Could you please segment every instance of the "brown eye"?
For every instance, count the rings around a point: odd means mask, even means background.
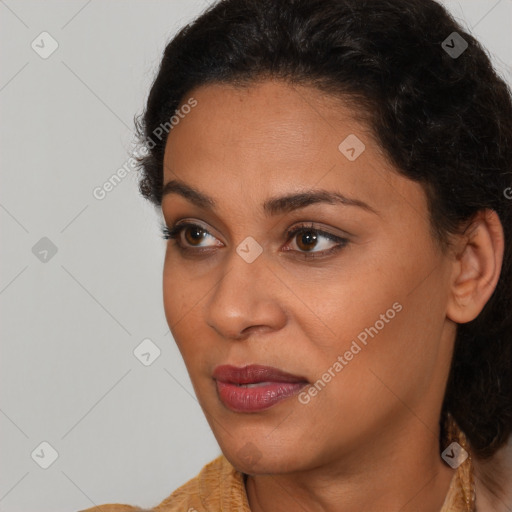
[[[297,245],[299,249],[305,251],[309,251],[315,247],[318,239],[316,232],[313,230],[304,230],[299,234],[300,236],[296,235]]]
[[[184,227],[183,231],[185,235],[186,242],[193,246],[197,243],[199,243],[206,237],[207,231],[202,228],[198,226],[193,225],[189,225]]]
[[[163,234],[163,238],[168,240],[172,239],[176,240],[177,245],[185,250],[188,248],[193,248],[204,249],[213,247],[219,244],[200,245],[203,241],[209,238],[216,239],[208,231],[199,225],[191,223],[182,223],[176,225],[170,229],[165,226],[162,227]],[[184,232],[184,236],[182,238],[182,232]]]
[[[347,238],[340,237],[333,234],[316,228],[312,225],[300,226],[287,232],[289,244],[293,240],[292,248],[288,245],[286,250],[308,258],[309,259],[318,258],[330,255],[348,245],[349,241]],[[188,251],[198,253],[224,246],[210,232],[198,224],[190,223],[182,223],[176,225],[170,229],[162,225],[163,238],[168,240],[172,239],[176,240],[176,244],[184,253]],[[213,244],[202,244],[207,238],[212,238]]]
[[[349,241],[347,238],[340,237],[328,232],[319,229],[311,225],[303,225],[292,229],[287,233],[288,239],[290,244],[286,250],[308,259],[319,258],[332,254],[348,245]]]

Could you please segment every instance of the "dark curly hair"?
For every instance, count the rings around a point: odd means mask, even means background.
[[[377,141],[401,174],[422,184],[427,195],[433,232],[442,247],[446,248],[449,233],[460,233],[480,209],[496,210],[504,227],[506,245],[501,277],[493,294],[476,320],[458,325],[453,358],[440,421],[442,433],[445,418],[449,411],[466,435],[476,457],[486,460],[507,442],[512,425],[512,200],[506,197],[512,193],[512,106],[510,89],[493,69],[489,57],[479,43],[456,22],[441,5],[431,0],[231,0],[221,0],[207,9],[200,17],[180,30],[167,46],[143,114],[134,121],[141,144],[152,141],[149,151],[138,158],[141,174],[140,191],[157,206],[161,204],[165,136],[154,140],[155,130],[169,120],[193,88],[210,83],[224,83],[239,86],[272,77],[294,84],[309,85],[333,95],[351,100],[373,131]],[[445,45],[454,46],[453,32],[457,32],[469,45],[461,55],[449,54]]]

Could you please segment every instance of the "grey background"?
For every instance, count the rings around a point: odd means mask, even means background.
[[[0,280],[1,334],[2,338],[0,416],[1,437],[0,510],[4,512],[55,512],[77,510],[102,503],[115,502],[154,506],[221,452],[195,399],[186,370],[167,326],[162,308],[161,275],[165,243],[160,237],[157,212],[138,195],[136,173],[132,172],[100,201],[92,193],[127,162],[133,138],[133,116],[140,112],[167,40],[211,2],[195,0],[132,0],[30,1],[0,0],[0,74],[1,150],[0,227],[2,234]],[[488,49],[500,73],[512,84],[512,0],[465,0],[444,2]],[[161,352],[148,367],[135,357],[133,350],[148,337]],[[46,30],[60,46],[45,60],[30,47],[33,41],[47,52],[51,41],[37,37]],[[58,457],[46,470],[39,466],[52,460],[50,451],[42,442],[47,441],[58,453]]]

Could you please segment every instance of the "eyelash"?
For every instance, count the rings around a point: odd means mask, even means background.
[[[326,250],[313,252],[299,251],[292,249],[289,250],[298,253],[308,260],[320,257],[325,257],[343,248],[348,244],[349,240],[332,234],[314,227],[311,223],[298,226],[287,231],[287,241],[291,240],[299,233],[311,231],[328,239],[334,242],[339,242],[336,246]],[[181,232],[189,227],[199,228],[205,233],[212,236],[208,231],[198,224],[185,222],[174,226],[171,229],[164,225],[161,226],[162,232],[162,237],[166,240],[175,239],[181,252],[199,254],[199,253],[208,251],[212,248],[197,248],[183,247],[179,239]]]

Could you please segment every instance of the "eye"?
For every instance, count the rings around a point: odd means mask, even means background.
[[[315,228],[313,224],[308,224],[295,227],[287,232],[288,241],[295,239],[297,250],[288,248],[284,250],[297,253],[307,259],[312,259],[318,257],[326,256],[342,248],[348,244],[349,240],[346,238],[340,237],[328,232]],[[214,247],[220,247],[219,242],[204,246],[200,244],[209,237],[215,242],[216,238],[200,225],[188,222],[183,222],[170,228],[162,224],[162,230],[163,238],[167,240],[171,239],[175,239],[178,246],[184,252],[188,251],[197,252]]]
[[[348,244],[348,239],[333,234],[316,228],[312,224],[295,227],[287,232],[288,240],[292,239],[295,240],[295,244],[298,248],[298,252],[294,249],[287,249],[287,252],[291,250],[299,253],[309,259],[320,256],[325,256],[334,252],[342,248]]]
[[[171,239],[175,239],[178,246],[184,250],[190,247],[196,247],[201,249],[206,247],[199,245],[202,241],[208,238],[215,240],[215,237],[200,225],[187,222],[176,225],[170,229],[164,225],[162,227],[163,238],[167,240]],[[215,244],[209,247],[212,247],[219,244]],[[183,242],[183,238],[185,238],[185,243]],[[184,233],[184,237],[182,237],[182,233]]]

